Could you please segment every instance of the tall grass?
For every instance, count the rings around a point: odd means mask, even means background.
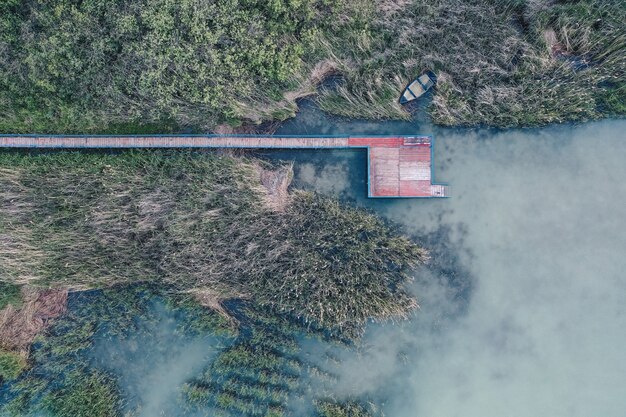
[[[296,99],[313,94],[324,74],[335,73],[344,78],[337,88],[323,88],[318,101],[323,110],[344,116],[362,118],[407,118],[411,116],[397,102],[403,87],[424,70],[432,70],[441,78],[430,112],[435,122],[446,125],[534,125],[565,120],[582,120],[611,115],[624,115],[625,11],[621,0],[585,0],[544,2],[532,0],[366,0],[274,2],[185,0],[177,2],[136,0],[121,1],[45,2],[8,0],[0,4],[0,131],[17,133],[50,132],[164,133],[185,130],[203,131],[292,117],[297,110]],[[569,59],[553,57],[543,37],[546,30],[554,31]],[[576,62],[581,60],[588,61],[582,69]]]
[[[343,35],[329,34],[320,44],[321,48],[338,60],[336,64],[346,79],[338,88],[324,90],[318,100],[323,110],[350,117],[379,118],[407,118],[409,114],[396,103],[401,89],[424,70],[433,70],[438,76],[438,85],[435,91],[430,112],[435,122],[444,125],[467,125],[484,124],[496,126],[537,125],[568,120],[585,120],[610,115],[623,115],[626,84],[626,34],[623,23],[626,18],[626,10],[620,1],[581,0],[572,2],[544,2],[502,0],[474,1],[469,0],[413,1],[403,6],[384,0],[373,3],[377,6],[363,9],[361,36],[367,40],[346,43]],[[554,57],[544,39],[545,30],[554,30],[565,51],[565,56]]]
[[[273,317],[273,314],[265,309],[249,305],[240,311],[241,325],[239,335],[232,345],[221,352],[199,378],[189,381],[184,388],[185,396],[191,408],[213,407],[225,413],[243,416],[270,416],[291,415],[295,404],[313,409],[313,405],[308,397],[311,383],[321,387],[328,379],[329,373],[301,355],[300,344],[297,338],[305,334],[312,335],[307,327],[290,320],[264,321],[263,317]]]
[[[374,415],[359,403],[350,401],[341,403],[328,400],[317,402],[317,417],[370,417]]]
[[[15,308],[19,308],[22,303],[22,298],[21,291],[19,286],[9,282],[0,281],[0,310],[3,310],[6,306],[11,305],[15,307]]]
[[[120,409],[120,399],[114,381],[105,373],[98,371],[91,371],[84,375],[80,370],[69,376],[62,387],[52,391],[45,396],[42,402],[42,407],[56,417],[112,417],[121,416]]]
[[[15,358],[20,359],[20,364],[26,365],[24,358],[0,350],[0,377],[2,385],[0,392],[0,416],[20,417],[28,415],[79,416],[115,416],[122,415],[124,392],[119,391],[115,375],[94,367],[93,344],[96,340],[118,341],[135,337],[139,334],[154,331],[153,327],[145,325],[162,319],[162,310],[155,308],[155,300],[164,301],[170,312],[182,325],[176,329],[177,340],[187,340],[202,335],[213,334],[233,336],[234,332],[219,319],[218,314],[180,300],[179,295],[172,295],[167,288],[143,285],[134,285],[102,290],[73,293],[70,298],[70,309],[39,337],[33,348],[28,369],[16,369]],[[5,357],[14,358],[10,368],[6,363]],[[11,371],[10,379],[2,374]],[[138,399],[126,397],[130,403]],[[202,321],[202,326],[197,326],[198,320]],[[154,342],[162,342],[157,337]]]
[[[10,381],[18,377],[26,367],[27,365],[26,359],[21,355],[17,353],[13,352],[9,352],[4,350],[0,347],[0,383]]]
[[[306,192],[295,192],[284,211],[276,212],[265,206],[258,175],[253,162],[210,153],[178,152],[130,152],[112,155],[61,152],[43,155],[0,154],[0,238],[6,243],[0,253],[1,279],[16,283],[84,289],[147,281],[171,285],[181,292],[206,287],[222,298],[248,298],[259,304],[322,326],[336,329],[358,327],[370,319],[405,317],[416,306],[415,300],[404,291],[404,285],[409,279],[408,271],[426,259],[426,252],[371,215],[359,210],[346,208],[333,201]],[[15,207],[29,207],[16,213]]]

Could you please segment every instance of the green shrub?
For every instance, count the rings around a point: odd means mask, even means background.
[[[6,0],[0,3],[0,133],[58,132],[157,133],[194,130],[202,133],[224,122],[233,126],[289,117],[296,111],[295,99],[285,99],[285,92],[308,92],[312,88],[310,79],[320,62],[343,76],[337,89],[325,89],[319,98],[320,107],[333,113],[356,118],[409,118],[409,114],[397,103],[402,88],[424,70],[434,70],[441,78],[430,111],[436,123],[448,125],[533,125],[566,120],[582,120],[625,112],[612,92],[624,87],[624,23],[626,11],[621,0],[580,0],[546,3],[521,0],[417,0],[402,2],[367,0],[326,1],[198,0],[83,0],[24,1]],[[544,30],[554,30],[570,58],[583,58],[591,64],[582,70],[570,65],[571,59],[552,59],[544,39]]]
[[[166,0],[88,0],[84,1],[58,0],[48,2],[11,0],[0,5],[0,40],[7,39],[0,60],[0,131],[25,132],[39,131],[54,132],[159,132],[190,127],[205,130],[225,121],[235,125],[240,118],[257,121],[269,118],[276,111],[283,111],[282,93],[293,80],[301,75],[307,44],[303,42],[310,30],[330,15],[328,5],[321,0],[267,2],[258,0],[184,0],[173,2]]]

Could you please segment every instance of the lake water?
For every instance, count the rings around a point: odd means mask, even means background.
[[[295,161],[295,186],[310,189],[366,207],[402,226],[407,232],[434,249],[432,265],[418,274],[413,289],[421,301],[421,310],[409,323],[372,327],[366,336],[361,354],[343,362],[340,391],[349,396],[373,392],[388,398],[382,410],[390,417],[587,416],[625,416],[626,404],[626,163],[626,120],[616,120],[524,130],[450,129],[436,128],[426,122],[374,122],[333,120],[306,103],[297,118],[284,124],[277,134],[435,134],[434,168],[437,181],[450,183],[452,199],[411,200],[407,199],[372,200],[366,198],[366,154],[357,150],[325,151],[265,152],[265,156]]]
[[[319,363],[340,380],[328,390],[339,397],[366,397],[378,402],[387,417],[537,417],[624,417],[626,408],[626,244],[626,120],[617,120],[525,130],[445,129],[432,126],[427,120],[382,123],[329,118],[306,101],[296,119],[285,122],[277,134],[429,134],[435,135],[434,170],[437,181],[450,183],[451,199],[367,199],[367,163],[365,150],[342,150],[262,151],[261,156],[295,162],[294,187],[313,190],[368,209],[396,223],[406,232],[431,250],[432,262],[417,273],[411,288],[420,301],[421,309],[408,322],[370,326],[356,352],[338,348],[332,353],[340,360]],[[218,338],[184,336],[178,327],[179,318],[156,303],[152,321],[141,324],[136,335],[121,340],[104,335],[96,340],[91,354],[97,367],[114,372],[126,397],[127,408],[140,416],[191,415],[180,400],[182,383],[199,375],[227,343]],[[312,341],[304,341],[301,357],[316,363],[328,353],[328,347]]]

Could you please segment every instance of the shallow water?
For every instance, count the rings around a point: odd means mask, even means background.
[[[199,375],[202,371],[228,343],[222,338],[209,335],[190,335],[181,328],[180,324],[185,322],[184,315],[165,308],[162,302],[155,300],[151,305],[149,318],[140,319],[137,329],[132,334],[121,337],[111,337],[105,332],[97,336],[90,354],[96,367],[108,371],[117,377],[117,384],[123,394],[125,409],[135,417],[148,417],[188,415],[181,394],[181,389],[184,383]]]
[[[418,273],[413,289],[421,301],[421,310],[413,320],[400,326],[372,326],[364,341],[363,354],[344,360],[340,390],[343,394],[384,393],[387,400],[383,408],[388,416],[468,417],[509,416],[623,416],[626,409],[626,364],[623,347],[626,341],[626,120],[615,120],[534,129],[498,131],[435,128],[426,123],[345,121],[330,119],[306,103],[301,114],[277,132],[281,134],[435,134],[435,177],[451,185],[452,198],[426,200],[366,199],[366,152],[355,150],[327,151],[266,152],[267,157],[295,160],[295,186],[319,191],[368,208],[397,223],[433,249],[432,267]]]
[[[362,395],[379,404],[387,417],[450,417],[623,416],[626,409],[626,365],[623,347],[626,343],[626,234],[626,120],[617,120],[525,130],[445,129],[432,126],[427,121],[382,123],[329,118],[305,101],[297,118],[285,123],[278,134],[435,134],[434,165],[436,180],[450,184],[452,199],[367,199],[365,150],[316,150],[260,152],[267,158],[295,161],[294,187],[311,189],[369,209],[394,222],[431,250],[431,263],[418,271],[411,289],[420,300],[421,309],[409,322],[370,326],[357,352],[328,346],[316,340],[300,339],[300,358],[340,377],[338,383],[302,380],[303,390],[291,406],[309,416],[310,399],[325,394],[349,397]],[[138,323],[137,334],[121,337],[99,334],[89,354],[94,366],[115,373],[126,402],[125,410],[137,416],[192,416],[181,399],[181,385],[199,375],[228,342],[220,338],[185,334],[180,329],[181,317],[156,303],[149,317]],[[213,415],[207,408],[200,415]]]

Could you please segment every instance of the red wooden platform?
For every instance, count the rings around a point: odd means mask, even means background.
[[[256,136],[191,135],[187,136],[57,136],[35,135],[0,135],[0,147],[25,148],[211,148],[366,148],[368,152],[369,187],[368,197],[447,197],[447,189],[445,185],[432,184],[432,138],[425,136],[354,137]]]

